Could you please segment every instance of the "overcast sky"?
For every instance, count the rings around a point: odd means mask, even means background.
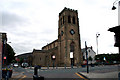
[[[58,24],[59,14],[64,8],[65,7],[73,9],[78,10],[79,24],[80,28],[81,42],[81,48],[84,48],[85,46],[85,41],[87,41],[88,48],[89,46],[93,46],[93,50],[96,52],[97,51],[96,46],[96,33],[98,33],[101,35],[98,37],[99,49],[99,54],[106,53],[118,53],[118,48],[114,47],[114,33],[108,31],[109,28],[113,27],[118,25],[118,9],[114,10],[115,11],[111,10],[111,9],[115,0],[1,0],[0,3],[0,32],[4,32],[7,33],[8,41],[9,43],[13,48],[17,55],[18,54],[25,53],[34,51],[32,50],[35,49],[40,49],[48,43],[49,43],[57,39],[58,37]]]

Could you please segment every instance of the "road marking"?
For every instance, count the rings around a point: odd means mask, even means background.
[[[24,75],[22,78],[28,77]]]
[[[87,79],[81,75],[77,73],[75,73],[76,75],[85,80],[89,80]]]
[[[18,80],[23,80],[23,78],[28,77],[24,75],[21,79]]]

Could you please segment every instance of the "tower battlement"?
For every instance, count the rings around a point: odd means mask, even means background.
[[[60,17],[61,15],[64,11],[77,12],[75,13],[79,12],[76,10],[64,7],[64,8],[59,14]]]

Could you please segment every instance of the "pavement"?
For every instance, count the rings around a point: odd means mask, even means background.
[[[116,71],[114,72],[109,72],[102,74],[104,73],[97,73],[89,72],[91,73],[80,72],[79,74],[85,78],[85,80],[92,80],[101,79],[106,80],[104,79],[108,80],[106,79],[111,80],[109,79],[114,80],[118,80],[118,73],[120,73]]]
[[[83,77],[84,80],[120,80],[120,69],[116,70],[100,70],[90,71],[89,73],[85,72],[78,72],[79,75]]]

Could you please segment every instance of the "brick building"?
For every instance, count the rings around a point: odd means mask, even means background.
[[[53,64],[53,62],[55,66],[70,66],[72,65],[77,66],[82,64],[83,58],[81,51],[81,44],[79,28],[79,21],[78,14],[77,10],[70,9],[65,7],[59,14],[58,33],[58,39],[43,47],[42,46],[42,50],[38,50],[34,49],[33,52],[33,65],[50,66],[54,65]],[[70,53],[72,53],[73,58],[70,58]]]

